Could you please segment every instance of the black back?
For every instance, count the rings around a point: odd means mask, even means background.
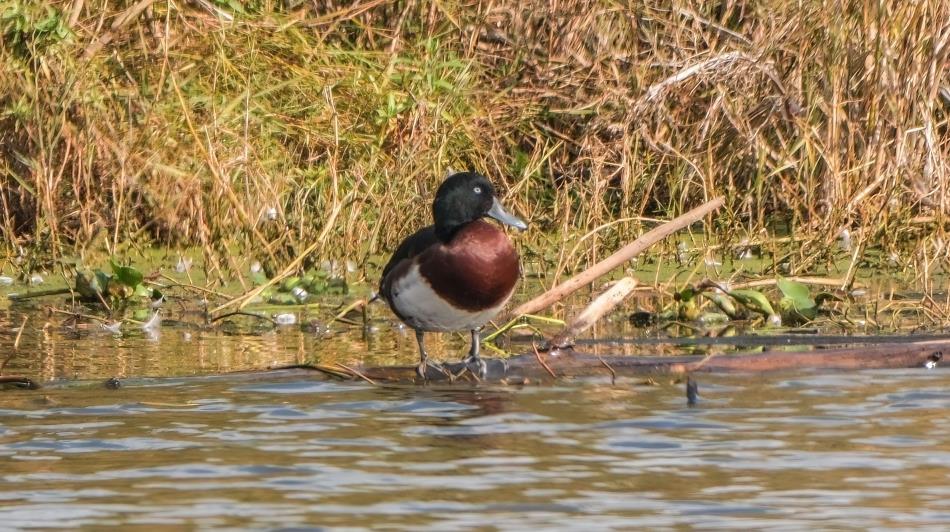
[[[435,234],[435,230],[434,226],[430,225],[419,230],[405,239],[403,241],[393,254],[383,270],[380,282],[381,287],[387,276],[393,269],[398,264],[403,260],[407,260],[423,252],[425,249],[439,241]]]

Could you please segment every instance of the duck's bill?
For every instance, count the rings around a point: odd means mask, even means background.
[[[494,197],[492,206],[487,213],[487,215],[503,224],[511,226],[521,230],[527,230],[527,223],[505,211],[498,199]]]

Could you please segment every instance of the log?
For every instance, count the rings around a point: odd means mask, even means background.
[[[506,360],[485,358],[488,374],[482,379],[478,379],[461,363],[446,363],[441,367],[429,367],[425,376],[430,382],[479,381],[511,383],[549,381],[564,377],[681,375],[697,372],[725,372],[758,373],[794,370],[849,370],[927,367],[940,361],[944,351],[950,351],[950,340],[913,343],[863,346],[793,352],[776,350],[747,354],[722,354],[715,356],[600,356],[566,348],[543,353],[519,355]],[[361,367],[359,378],[368,379],[378,383],[417,382],[416,366]]]

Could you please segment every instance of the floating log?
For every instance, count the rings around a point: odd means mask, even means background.
[[[549,381],[566,377],[683,375],[695,372],[734,372],[757,373],[791,370],[853,370],[933,367],[943,358],[943,351],[950,350],[950,341],[940,341],[824,349],[795,352],[777,350],[745,354],[724,354],[703,356],[600,356],[566,348],[520,355],[507,359],[485,358],[487,373],[484,378],[478,378],[462,363],[446,363],[439,367],[429,367],[425,377],[429,382],[478,381],[515,383]],[[353,380],[363,379],[378,383],[391,382],[416,382],[420,378],[415,374],[416,366],[359,367],[359,375],[350,375]]]

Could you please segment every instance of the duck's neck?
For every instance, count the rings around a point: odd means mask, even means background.
[[[441,218],[434,223],[436,237],[442,242],[446,244],[450,243],[457,233],[468,224],[473,223],[471,220],[466,221],[462,221],[455,219],[448,218],[450,219]]]

